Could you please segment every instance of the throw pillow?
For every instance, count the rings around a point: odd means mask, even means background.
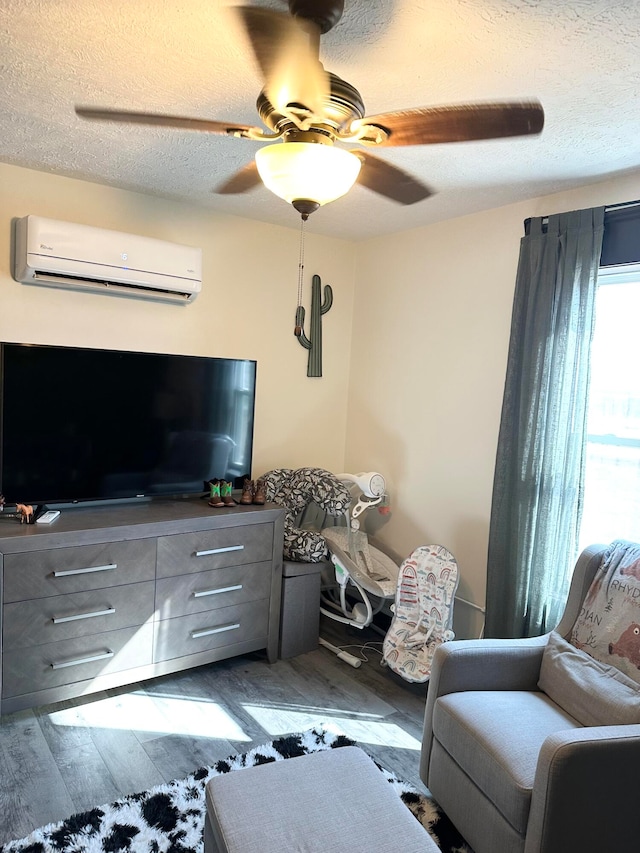
[[[640,544],[618,540],[611,545],[607,551],[585,598],[579,615],[571,632],[570,640],[573,645],[586,652],[597,660],[617,668],[636,681],[640,683]]]
[[[558,705],[584,726],[611,725],[640,724],[640,687],[616,668],[602,663],[576,648],[555,632],[551,632],[543,656],[538,686]]]

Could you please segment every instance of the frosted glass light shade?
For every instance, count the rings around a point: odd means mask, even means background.
[[[344,195],[349,191],[357,179],[361,165],[359,158],[348,151],[323,144],[304,142],[289,142],[287,143],[276,143],[260,148],[255,155],[256,165],[261,178],[267,188],[280,197],[290,203],[304,199],[323,205]]]

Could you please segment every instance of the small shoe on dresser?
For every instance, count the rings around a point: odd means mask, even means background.
[[[254,485],[253,481],[246,478],[244,481],[242,493],[240,500],[240,504],[245,505],[251,505],[254,501]]]
[[[253,497],[253,504],[260,505],[264,505],[266,502],[266,485],[263,479],[258,479],[255,485]]]
[[[232,484],[224,480],[220,480],[220,493],[222,501],[225,506],[234,506],[238,503],[232,498]]]
[[[208,503],[211,506],[217,508],[224,507],[225,504],[221,497],[220,481],[214,480],[210,482],[210,497]]]

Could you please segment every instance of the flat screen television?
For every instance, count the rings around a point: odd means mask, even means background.
[[[7,503],[62,504],[88,501],[203,494],[203,481],[215,478],[233,481],[251,472],[256,380],[256,361],[13,343],[1,343],[0,348],[0,491]]]

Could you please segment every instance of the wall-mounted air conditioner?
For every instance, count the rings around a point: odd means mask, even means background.
[[[175,302],[185,304],[193,301],[201,289],[201,249],[176,244],[156,239],[28,215],[15,222],[14,277],[18,282]]]

